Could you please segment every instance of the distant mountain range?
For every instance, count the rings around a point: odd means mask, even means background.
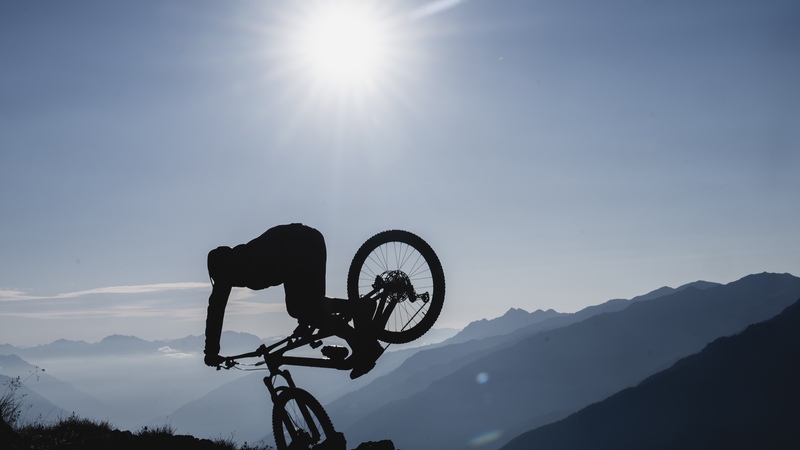
[[[168,340],[147,341],[134,336],[111,335],[96,343],[88,343],[84,341],[74,341],[63,339],[55,341],[49,344],[22,348],[7,344],[0,345],[0,355],[6,355],[15,354],[26,359],[62,357],[121,355],[142,354],[157,352],[161,349],[168,348],[172,351],[192,353],[202,353],[205,342],[204,336],[188,336],[180,339]],[[262,339],[252,334],[229,331],[222,333],[221,344],[227,348],[245,351],[253,350],[263,343],[271,343],[276,338]]]
[[[715,340],[699,353],[680,360],[671,367],[644,380],[635,387],[626,389],[600,402],[587,407],[563,420],[523,434],[504,446],[502,450],[612,449],[616,450],[637,449],[795,449],[800,447],[800,306],[799,300],[777,316],[749,327],[740,334]]]
[[[749,325],[771,318],[800,297],[800,279],[787,274],[758,274],[724,285],[689,287],[652,298],[623,302],[610,302],[608,309],[623,308],[614,312],[603,312],[565,326],[550,328],[543,324],[567,320],[563,315],[518,330],[504,337],[495,337],[419,352],[391,374],[367,387],[331,403],[328,410],[335,423],[346,423],[343,432],[358,442],[389,436],[400,448],[428,449],[497,448],[520,433],[557,420],[639,382],[648,376],[668,367],[681,358],[701,350],[706,344],[719,337],[735,334]],[[397,433],[398,423],[413,432]]]
[[[60,410],[86,417],[93,417],[111,421],[117,426],[129,429],[139,428],[157,416],[161,416],[219,386],[221,378],[202,363],[203,336],[190,336],[177,340],[146,341],[136,337],[114,335],[92,344],[81,341],[58,340],[50,344],[24,348],[7,345],[0,346],[0,374],[25,378],[39,365],[47,371],[25,381],[26,388],[36,393],[38,397],[30,396],[29,399],[45,399]],[[249,351],[270,340],[263,340],[251,334],[226,331],[222,337],[222,343],[233,351],[241,352]],[[242,374],[231,374],[228,380],[238,378]],[[165,425],[163,420],[156,425]]]
[[[345,372],[291,368],[296,382],[322,401],[338,430],[344,431],[350,443],[392,439],[399,448],[428,449],[498,449],[520,434],[560,420],[672,366],[676,361],[698,352],[715,339],[739,333],[749,325],[772,318],[800,297],[800,280],[790,274],[761,274],[749,276],[725,285],[700,281],[674,288],[664,287],[629,300],[616,299],[569,314],[540,310],[531,313],[515,308],[498,318],[474,322],[456,335],[436,344],[387,352],[370,374],[352,382]],[[96,365],[70,374],[108,384],[107,395],[84,395],[71,384],[92,391],[95,381],[28,383],[48,408],[61,413],[89,410],[88,416],[114,421],[119,408],[128,412],[124,424],[161,425],[168,423],[182,433],[190,433],[202,437],[228,437],[254,442],[266,436],[272,406],[260,380],[264,373],[249,374],[216,372],[202,366],[203,336],[151,342],[128,336],[111,336],[95,344],[62,340],[46,345],[27,348],[0,345],[0,353],[20,355],[0,358],[0,374],[17,373],[30,369],[22,359],[51,361],[60,369],[73,361],[96,361]],[[234,353],[248,352],[267,340],[243,333],[223,333],[223,347]],[[161,413],[149,415],[150,421],[141,421],[146,406],[159,403]],[[440,336],[447,337],[453,330],[444,330]]]

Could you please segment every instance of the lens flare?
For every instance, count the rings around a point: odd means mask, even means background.
[[[469,447],[479,447],[488,444],[497,440],[501,438],[503,434],[503,430],[493,430],[481,434],[475,437],[469,441]]]

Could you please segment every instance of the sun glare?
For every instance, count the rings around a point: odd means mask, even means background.
[[[308,11],[297,34],[297,50],[307,73],[317,81],[339,85],[354,85],[371,83],[379,76],[387,54],[385,28],[378,15],[362,3],[346,3],[334,2],[327,6],[319,6]]]
[[[293,108],[292,122],[297,124],[333,112],[338,124],[346,123],[391,123],[381,117],[395,112],[398,105],[410,106],[409,94],[426,73],[423,62],[427,58],[418,43],[426,36],[423,25],[412,20],[398,0],[308,0],[301,2],[290,2],[291,7],[280,8],[270,20],[271,24],[266,28],[265,53],[268,62],[266,79],[280,81],[280,100]]]

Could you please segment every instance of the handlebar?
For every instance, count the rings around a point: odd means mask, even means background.
[[[237,360],[247,358],[260,357],[265,359],[255,364],[257,367],[266,363],[266,358],[272,350],[296,338],[295,334],[290,336],[268,346],[264,344],[260,345],[255,351],[232,356],[224,357],[224,361],[221,365],[217,366],[217,370],[223,368],[227,370],[232,368],[238,364]]]
[[[259,357],[264,357],[270,350],[263,344],[254,351],[232,356],[227,356],[224,361],[221,365],[217,366],[217,370],[224,369],[228,370],[232,368],[238,364],[237,360],[246,358]],[[256,365],[261,365],[266,363],[262,361],[263,362],[256,363]]]

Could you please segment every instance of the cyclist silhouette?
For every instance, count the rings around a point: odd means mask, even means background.
[[[325,297],[326,248],[323,236],[318,230],[302,224],[295,223],[271,228],[250,242],[233,247],[221,246],[209,252],[207,263],[212,285],[206,320],[205,364],[216,367],[225,360],[220,355],[220,340],[225,309],[233,287],[245,287],[255,291],[283,284],[287,311],[290,316],[298,320],[299,328],[330,328],[338,336],[346,340],[352,349],[355,365],[349,376],[356,378],[370,371],[383,350],[368,325],[372,312],[371,305],[355,301]],[[333,319],[332,314],[345,311],[353,311],[355,329],[342,321]]]

